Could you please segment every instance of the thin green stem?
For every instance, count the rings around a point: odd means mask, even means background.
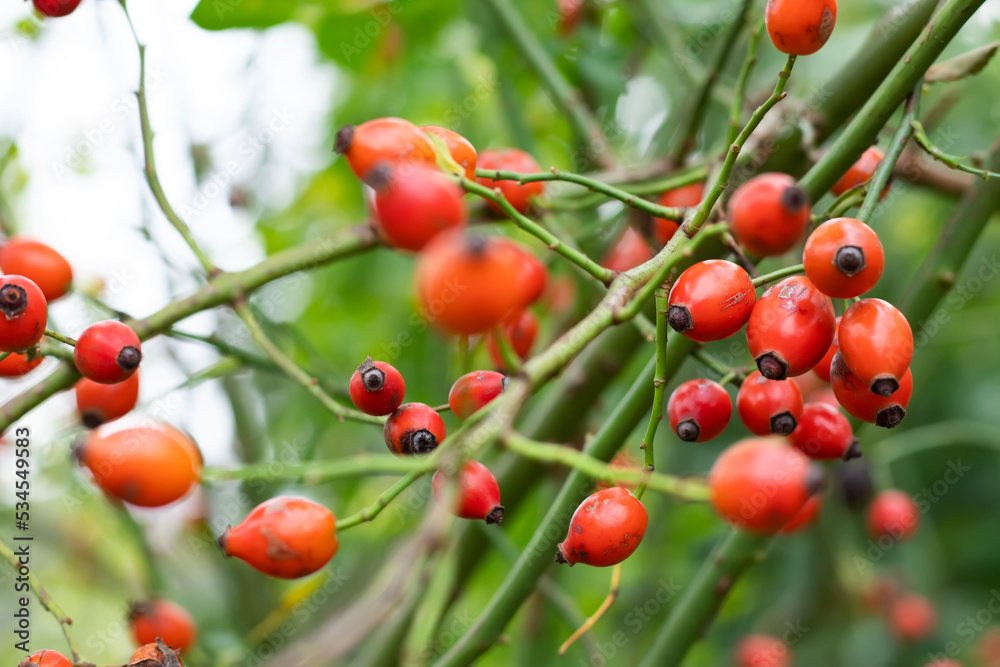
[[[666,316],[669,306],[668,302],[669,290],[668,285],[662,285],[655,291],[656,323],[656,366],[653,381],[654,390],[652,411],[641,445],[644,455],[644,473],[651,474],[655,469],[655,436],[659,425],[663,418],[663,399],[666,380],[666,350],[668,330]],[[637,487],[633,495],[640,501],[648,486],[648,479],[643,479]]]
[[[987,179],[1000,177],[1000,173],[992,171],[980,169],[963,164],[966,158],[948,154],[933,145],[922,124],[914,118],[909,121],[912,127],[913,137],[919,146],[934,159],[953,169],[961,171]]]
[[[883,160],[877,168],[867,186],[868,191],[858,213],[858,219],[869,223],[884,190],[892,176],[895,166],[903,152],[906,144],[913,133],[914,129],[910,122],[916,117],[922,85],[922,78],[907,100],[901,122],[894,136],[887,149]]]
[[[804,271],[804,264],[798,264],[792,266],[786,267],[767,274],[761,275],[752,280],[754,287],[760,287],[767,284],[781,280],[787,277],[803,273]]]
[[[734,97],[730,110],[729,123],[727,134],[726,145],[731,146],[736,140],[742,126],[741,120],[743,108],[746,100],[746,94],[749,78],[758,60],[757,51],[764,29],[764,20],[763,16],[751,30],[746,57],[742,66],[737,80]]]
[[[304,463],[286,463],[269,461],[245,465],[238,468],[230,469],[207,467],[203,470],[202,479],[205,483],[212,484],[224,481],[238,480],[261,481],[300,481],[309,486],[340,479],[368,476],[395,475],[414,473],[424,473],[434,469],[436,464],[427,458],[401,457],[389,454],[362,454],[350,458],[316,461]]]
[[[701,364],[718,375],[723,377],[734,372],[738,373],[739,371],[719,361],[702,347],[698,347],[693,351],[691,356]]]
[[[522,366],[520,358],[514,349],[510,340],[507,334],[505,326],[501,325],[494,328],[492,335],[505,367],[506,375],[519,375]]]
[[[818,223],[844,216],[850,209],[863,203],[869,189],[870,183],[866,183],[855,187],[841,194],[818,219]]]
[[[373,504],[357,513],[338,521],[337,527],[338,531],[343,531],[366,522],[370,522],[396,498],[421,476],[426,473],[423,471],[413,471],[404,476],[378,498]]]
[[[44,335],[48,337],[61,342],[74,348],[78,342],[74,339],[47,328],[44,331]]]
[[[7,351],[5,352],[0,353],[0,361],[4,360],[12,354],[14,353],[10,351]]]

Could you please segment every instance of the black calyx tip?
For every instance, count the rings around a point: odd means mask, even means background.
[[[473,233],[466,236],[466,247],[469,254],[475,258],[481,258],[486,254],[488,240],[482,235]]]
[[[504,508],[501,504],[493,508],[485,517],[485,522],[488,524],[492,524],[501,525],[504,517]]]
[[[180,662],[175,651],[173,650],[163,642],[162,638],[157,637],[156,642],[158,649],[163,657],[164,661],[164,667],[180,667]]]
[[[431,432],[426,429],[422,429],[405,434],[401,443],[404,452],[410,454],[427,454],[431,452],[436,448],[438,443],[436,438]]]
[[[895,393],[899,388],[898,381],[893,378],[883,378],[874,381],[869,388],[871,392],[884,397],[888,397]]]
[[[863,249],[857,246],[842,246],[837,252],[834,259],[834,265],[840,272],[849,277],[854,276],[865,268],[865,257]]]
[[[881,427],[888,428],[893,428],[899,425],[905,417],[906,413],[905,409],[898,405],[894,405],[881,410],[878,414],[876,420],[876,424]]]
[[[379,192],[387,190],[391,187],[393,175],[392,167],[388,163],[380,162],[369,170],[365,176],[365,182],[375,190]]]
[[[790,213],[796,213],[810,204],[809,198],[805,191],[796,185],[786,189],[782,195],[781,202],[783,207]]]
[[[384,386],[386,374],[380,369],[376,367],[370,354],[363,363],[359,366],[357,370],[362,380],[362,384],[367,391],[372,392],[380,391]]]
[[[28,298],[25,290],[21,285],[5,284],[0,289],[0,309],[8,319],[14,318],[24,312],[28,304]]]
[[[349,124],[342,127],[336,134],[334,150],[337,154],[342,154],[349,150],[353,142],[355,127]]]
[[[116,360],[118,366],[125,371],[133,371],[138,368],[142,359],[142,355],[140,349],[134,346],[125,346],[120,351]]]
[[[510,382],[510,378],[509,377],[505,375],[501,381],[501,391],[505,391],[508,387]]]
[[[229,531],[231,528],[231,526],[227,526],[226,530],[218,537],[216,541],[226,558],[230,557],[227,547],[227,539]]]
[[[569,564],[571,568],[573,564],[569,562],[565,555],[561,546],[559,546],[555,555],[555,562],[558,564]]]
[[[773,380],[786,380],[788,367],[786,362],[778,357],[775,353],[769,352],[757,357],[756,362],[759,372],[766,378]]]
[[[815,464],[811,464],[807,473],[806,480],[806,487],[810,494],[814,495],[822,491],[826,484],[826,474],[825,470],[822,466]]]
[[[859,440],[855,438],[844,452],[843,459],[845,461],[849,461],[855,459],[861,458],[863,454],[861,449]]]
[[[693,328],[693,321],[689,311],[685,306],[673,305],[669,307],[667,314],[667,320],[672,329],[679,333],[683,333]]]
[[[100,411],[93,409],[86,409],[81,414],[81,421],[86,428],[94,429],[102,425],[106,420],[104,416]]]
[[[678,437],[682,440],[688,442],[696,442],[700,435],[700,426],[692,418],[678,423],[676,430]]]
[[[797,420],[790,412],[786,411],[772,416],[770,420],[770,428],[772,433],[776,435],[788,435],[792,433],[797,426]]]

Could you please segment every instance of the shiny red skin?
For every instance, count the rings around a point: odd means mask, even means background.
[[[150,600],[131,604],[129,616],[131,632],[137,645],[153,644],[158,637],[167,645],[180,652],[189,650],[196,642],[197,632],[194,620],[188,611],[180,605],[168,600]]]
[[[680,333],[688,338],[700,342],[707,342],[725,339],[739,331],[748,320],[754,308],[756,293],[751,278],[742,267],[726,260],[706,260],[693,265],[683,272],[674,283],[668,298],[668,307],[676,306],[686,309],[692,324],[691,328]]]
[[[728,393],[719,383],[706,379],[695,379],[679,385],[670,395],[667,405],[667,414],[672,429],[677,433],[679,424],[689,421],[694,423],[699,429],[698,437],[693,442],[705,442],[715,438],[723,432],[731,419],[732,403]]]
[[[370,120],[356,126],[346,126],[338,132],[336,151],[344,156],[355,175],[369,185],[376,185],[382,177],[373,169],[380,164],[387,164],[400,169],[413,168],[418,165],[435,166],[436,156],[432,142],[422,130],[408,121],[399,118],[387,117]]]
[[[815,376],[828,383],[831,382],[830,373],[831,364],[834,356],[839,349],[839,337],[838,333],[839,329],[840,317],[837,317],[835,323],[835,334],[829,348],[823,358],[814,366],[812,370]]]
[[[624,272],[636,267],[653,258],[653,252],[646,240],[632,227],[626,227],[623,233],[606,253],[601,262],[601,266],[613,271]]]
[[[798,187],[794,178],[785,174],[770,173],[754,177],[739,187],[730,199],[727,210],[730,228],[735,238],[749,254],[759,257],[782,255],[793,248],[803,236],[810,218],[811,210],[806,196]]]
[[[877,380],[888,378],[899,381],[909,368],[914,352],[914,340],[911,328],[904,315],[892,305],[883,300],[870,298],[853,303],[842,316],[838,328],[840,353],[850,370],[870,387]]]
[[[82,0],[33,0],[34,7],[40,13],[46,16],[55,18],[70,15],[79,5]]]
[[[239,558],[264,574],[281,579],[295,579],[314,573],[326,565],[338,551],[339,543],[336,533],[336,518],[329,509],[308,499],[291,496],[278,496],[261,503],[237,526],[228,528],[218,542],[226,556]]]
[[[497,237],[494,241],[496,248],[505,254],[513,268],[515,275],[514,287],[508,286],[509,290],[516,292],[519,296],[520,307],[524,309],[533,304],[541,298],[548,283],[548,270],[545,264],[537,256],[515,241],[502,237]]]
[[[758,436],[772,436],[772,418],[789,414],[797,424],[803,411],[803,399],[797,383],[791,379],[779,381],[770,380],[762,376],[758,371],[753,371],[742,383],[737,396],[737,409],[741,420],[750,432]]]
[[[805,455],[775,439],[750,438],[738,442],[727,449],[717,458],[708,475],[708,483],[713,509],[725,520],[736,528],[762,534],[774,534],[790,522],[802,508],[812,494],[809,488],[810,460]]]
[[[449,129],[437,126],[421,126],[420,129],[427,134],[437,136],[444,141],[453,160],[465,170],[464,177],[470,180],[475,180],[475,173],[477,165],[477,154],[473,145],[463,136]]]
[[[630,556],[640,544],[645,534],[648,522],[648,515],[644,505],[623,487],[613,487],[593,493],[579,505],[571,519],[567,537],[558,547],[557,562],[572,564],[581,563],[597,567],[606,567],[616,565]]]
[[[467,219],[462,190],[442,173],[430,165],[415,165],[407,169],[389,172],[386,181],[376,184],[375,205],[379,230],[389,246],[410,251],[419,251],[436,235],[446,229],[465,226]]]
[[[387,446],[393,453],[400,455],[423,454],[429,453],[444,441],[446,433],[444,422],[438,413],[431,407],[422,403],[405,403],[395,410],[386,421],[384,428],[384,439]]]
[[[12,378],[24,376],[42,363],[44,357],[39,356],[28,362],[27,355],[23,353],[12,353],[0,362],[0,377],[8,378]]]
[[[85,378],[103,384],[113,384],[125,380],[138,370],[139,362],[132,364],[123,362],[120,356],[126,352],[126,348],[133,348],[141,361],[141,344],[138,336],[129,326],[117,321],[109,320],[90,325],[79,337],[73,353],[76,367]]]
[[[353,374],[349,386],[349,393],[352,401],[357,408],[367,414],[377,416],[388,415],[398,408],[404,400],[406,387],[405,382],[400,372],[387,362],[371,360],[369,356]],[[364,381],[364,374],[372,370],[380,371],[383,375],[381,387],[373,390],[366,388]]]
[[[24,664],[37,664],[46,667],[73,667],[72,661],[64,655],[58,651],[45,649],[31,654],[25,659]]]
[[[75,386],[75,394],[77,409],[83,423],[88,427],[93,428],[122,417],[130,412],[136,405],[139,393],[139,375],[137,372],[122,382],[111,384],[100,384],[84,378],[78,381]]]
[[[884,151],[874,146],[867,149],[858,160],[834,185],[831,189],[834,196],[839,196],[851,189],[867,182],[871,179],[884,158]]]
[[[515,148],[486,149],[478,157],[479,170],[497,170],[521,173],[539,173],[541,169],[537,161],[530,154]],[[519,184],[515,181],[507,180],[496,180],[480,176],[476,181],[486,187],[498,190],[517,211],[524,213],[530,208],[531,200],[541,195],[544,191],[545,187],[543,182]],[[492,201],[488,201],[489,206],[502,213],[501,208]]]
[[[747,324],[747,339],[751,354],[761,368],[761,358],[769,354],[785,363],[785,377],[794,377],[808,372],[823,358],[830,346],[836,331],[836,317],[831,299],[817,290],[806,276],[793,276],[773,285],[757,300]]]
[[[833,298],[853,298],[865,293],[875,286],[883,273],[885,259],[882,245],[877,234],[866,224],[856,219],[843,217],[830,220],[820,225],[807,239],[803,254],[805,273],[821,292]],[[834,263],[839,251],[848,246],[860,248],[864,256],[864,267],[852,276],[845,275]]]
[[[463,465],[458,479],[456,506],[449,511],[456,516],[467,519],[484,520],[488,523],[502,524],[503,508],[500,502],[500,491],[497,481],[491,472],[481,463],[469,460]],[[442,471],[438,470],[434,475],[432,481],[432,489],[436,500],[441,501],[448,479]]]
[[[801,531],[810,526],[814,523],[822,506],[821,496],[815,495],[810,497],[799,511],[779,532],[781,534],[789,534]]]
[[[843,459],[855,441],[853,430],[849,421],[837,408],[822,402],[805,403],[796,428],[788,438],[791,445],[811,458],[817,460]]]
[[[914,535],[919,526],[920,520],[920,512],[912,496],[902,491],[893,489],[881,492],[873,499],[868,509],[866,521],[869,534],[875,541],[887,536],[898,541],[908,540]]]
[[[831,36],[835,26],[837,14],[837,4],[835,0],[769,0],[766,9],[766,26],[770,37],[775,47],[783,53],[800,56],[810,55],[819,51]]]
[[[787,646],[780,640],[772,636],[756,634],[744,637],[738,644],[736,648],[736,667],[789,667],[791,663],[791,653]]]
[[[887,621],[890,629],[894,636],[903,641],[916,642],[929,638],[937,628],[938,620],[937,612],[931,602],[921,595],[910,594],[899,597],[891,604],[887,612]]]
[[[0,269],[6,274],[22,275],[32,280],[42,291],[47,301],[51,302],[65,295],[71,287],[73,274],[71,265],[59,252],[46,244],[28,238],[10,237],[0,248]]]
[[[516,355],[523,360],[527,359],[538,333],[539,325],[537,317],[529,310],[524,310],[507,319],[501,326]],[[497,367],[504,367],[504,363],[495,336],[495,332],[491,331],[487,338],[487,348],[492,359]]]
[[[448,400],[451,410],[459,419],[464,420],[487,404],[502,392],[506,384],[506,376],[498,372],[486,370],[469,372],[457,379],[450,390]]]
[[[25,352],[38,343],[43,336],[47,323],[47,302],[40,288],[31,280],[22,275],[4,275],[0,281],[0,288],[13,299],[18,299],[17,306],[0,308],[0,352]],[[24,299],[18,296],[23,289]]]
[[[834,357],[831,367],[831,382],[834,393],[839,404],[852,416],[865,422],[884,425],[878,422],[884,421],[886,415],[897,408],[901,408],[905,412],[913,393],[913,382],[911,370],[907,370],[905,374],[899,381],[900,388],[889,397],[883,397],[870,391],[867,384],[863,381],[848,368],[839,351]]]
[[[704,192],[704,183],[698,182],[663,192],[656,202],[663,207],[693,207],[699,205],[703,198]],[[662,245],[668,243],[680,226],[679,222],[656,217],[654,221],[653,235],[657,242]]]

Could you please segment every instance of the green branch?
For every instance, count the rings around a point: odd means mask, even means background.
[[[740,71],[736,85],[734,98],[730,109],[729,124],[727,135],[726,146],[731,146],[739,134],[741,127],[741,119],[749,77],[757,62],[757,50],[765,28],[763,16],[751,31],[746,57]]]
[[[920,147],[933,158],[953,169],[961,171],[987,179],[1000,177],[1000,173],[979,169],[963,164],[964,158],[947,154],[933,145],[923,126],[918,120],[910,119],[910,123],[914,138]]]
[[[46,328],[44,331],[45,336],[61,342],[72,347],[76,347],[77,341],[69,337],[52,330]]]
[[[663,418],[663,400],[666,381],[666,347],[668,338],[666,314],[668,309],[669,286],[664,284],[656,290],[654,298],[656,313],[656,366],[653,381],[654,392],[652,409],[649,421],[641,443],[641,448],[644,453],[644,472],[651,475],[655,469],[655,436],[659,425]],[[641,499],[648,485],[647,480],[642,479],[634,494],[637,499]]]
[[[426,471],[413,471],[404,476],[385,492],[370,506],[353,515],[346,517],[337,523],[337,532],[371,521],[397,497],[423,475]]]
[[[761,275],[753,279],[752,284],[756,287],[760,287],[767,284],[778,281],[791,276],[800,274],[804,272],[804,264],[795,265],[783,268],[770,273]]]
[[[908,98],[900,124],[885,153],[884,157],[867,185],[867,192],[860,209],[857,218],[865,222],[869,222],[884,190],[888,185],[900,157],[914,129],[910,123],[916,116],[922,85],[920,81]]]

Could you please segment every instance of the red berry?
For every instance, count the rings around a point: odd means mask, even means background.
[[[831,381],[830,376],[830,370],[832,361],[834,356],[839,349],[839,329],[840,317],[837,317],[835,323],[835,332],[834,337],[826,353],[820,361],[814,366],[812,370],[815,376],[828,383]]]
[[[279,496],[261,503],[237,526],[228,528],[219,539],[219,544],[226,556],[240,558],[259,571],[273,577],[288,579],[300,578],[316,572],[327,564],[337,552],[339,545],[334,514],[327,508],[305,498],[286,496]]]
[[[713,507],[720,516],[733,526],[757,533],[774,534],[791,521],[817,489],[820,479],[805,455],[775,440],[751,438],[736,443],[723,452],[714,463],[708,475],[708,482]]]
[[[521,307],[526,308],[540,299],[543,294],[548,283],[548,270],[545,264],[535,255],[517,243],[504,238],[497,238],[498,247],[507,249],[511,256],[511,261],[514,265],[517,278],[516,286],[512,289],[520,294]]]
[[[378,416],[390,414],[401,405],[405,395],[405,382],[399,371],[386,362],[374,361],[369,355],[352,376],[349,387],[349,391],[352,401],[357,408],[366,414]]]
[[[992,627],[984,630],[977,643],[976,650],[976,656],[983,667],[996,667],[1000,666],[1000,627]],[[960,664],[955,667],[961,667]]]
[[[83,378],[76,383],[75,390],[77,409],[83,424],[90,428],[95,428],[105,423],[119,418],[127,414],[135,407],[139,392],[139,375],[137,372],[125,380],[115,384],[102,384]]]
[[[73,662],[60,652],[53,650],[42,650],[31,654],[27,658],[24,662],[18,663],[19,665],[34,664],[42,665],[45,667],[73,667]]]
[[[732,411],[731,399],[727,391],[718,383],[705,379],[697,379],[683,383],[674,390],[668,399],[667,412],[671,427],[677,434],[680,439],[689,442],[706,442],[716,437],[724,431],[730,420]]]
[[[907,540],[913,536],[919,526],[920,514],[918,507],[911,496],[903,491],[895,490],[888,490],[878,494],[872,501],[867,514],[867,525],[870,536],[875,540],[885,537],[890,537],[897,541]]]
[[[0,282],[0,352],[23,352],[29,350],[41,340],[47,324],[47,302],[42,292],[36,284],[28,278],[17,275],[5,275]]]
[[[574,32],[583,18],[584,12],[584,0],[556,0],[556,3],[559,17],[558,26],[558,32],[563,35],[568,35]]]
[[[538,332],[539,324],[537,317],[529,310],[524,310],[506,319],[501,326],[514,351],[521,360],[528,358]],[[495,330],[488,333],[487,346],[491,358],[498,367],[503,367],[504,363],[495,336]]]
[[[859,159],[836,183],[831,189],[835,196],[839,196],[851,189],[867,182],[871,179],[884,158],[884,152],[878,148],[873,146],[867,149]]]
[[[707,260],[693,265],[683,272],[676,280],[669,295],[667,319],[671,327],[688,338],[700,342],[709,342],[727,338],[741,329],[751,315],[756,299],[755,289],[749,275],[737,264],[724,260]]]
[[[750,432],[757,436],[780,435],[788,435],[794,431],[803,409],[803,399],[797,383],[793,380],[774,381],[764,377],[757,371],[753,371],[742,383],[737,396],[737,408],[741,420]]]
[[[464,420],[490,402],[503,391],[507,383],[507,378],[502,373],[484,370],[471,372],[460,377],[451,388],[448,399],[451,410],[459,419]]]
[[[9,378],[20,377],[25,375],[41,364],[44,358],[39,356],[29,362],[25,353],[12,353],[0,362],[0,377]]]
[[[787,646],[780,640],[772,636],[756,634],[744,637],[737,646],[736,651],[737,667],[788,667],[791,663],[791,655]]]
[[[484,520],[489,524],[501,524],[503,520],[503,507],[500,503],[500,493],[498,484],[492,473],[481,463],[474,461],[467,461],[462,467],[459,477],[455,507],[452,513],[462,518],[478,520]],[[432,489],[436,499],[441,501],[448,479],[439,469],[434,475],[432,481]]]
[[[77,368],[84,377],[98,383],[111,384],[123,381],[136,372],[142,359],[140,340],[136,333],[129,327],[121,322],[111,320],[96,323],[85,329],[78,339],[74,351],[74,359]]]
[[[819,460],[842,459],[848,460],[861,455],[857,440],[854,436],[850,421],[836,408],[826,403],[815,402],[805,404],[798,421],[798,425],[789,437],[790,444],[813,459]]]
[[[864,299],[855,303],[842,315],[838,329],[838,337],[842,358],[852,372],[866,384],[872,392],[888,398],[899,388],[899,380],[908,371],[914,350],[914,339],[909,323],[901,312],[889,303],[879,299]]]
[[[475,173],[477,165],[477,154],[473,145],[463,136],[449,129],[437,126],[421,126],[420,129],[427,134],[437,136],[444,141],[451,157],[457,164],[465,169],[464,177],[470,180],[475,180]]]
[[[536,173],[541,171],[539,164],[530,154],[515,148],[502,148],[483,151],[478,160],[480,170],[497,170],[521,173]],[[532,199],[541,195],[544,191],[544,182],[537,182],[521,184],[511,180],[496,180],[485,177],[478,177],[477,182],[486,187],[500,190],[501,195],[519,212],[524,213],[528,210]],[[490,200],[489,205],[496,210],[502,212],[501,208]]]
[[[821,508],[822,503],[820,495],[815,495],[810,497],[799,511],[779,532],[782,534],[789,534],[794,533],[809,527],[815,520]]]
[[[427,454],[433,451],[444,439],[446,434],[444,422],[438,413],[430,406],[420,403],[407,403],[398,407],[388,418],[384,427],[384,440],[391,452],[402,455]]]
[[[803,255],[805,273],[821,292],[833,298],[850,298],[859,296],[875,286],[882,274],[884,266],[884,251],[877,235],[867,224],[852,218],[835,218],[820,225],[807,239]]]
[[[869,385],[863,381],[849,369],[840,352],[836,352],[831,367],[831,381],[833,390],[839,404],[851,415],[863,421],[887,428],[895,428],[905,417],[907,407],[912,396],[913,388],[912,374],[909,369],[899,381],[899,389],[887,398],[869,391]]]
[[[624,272],[636,267],[652,259],[653,253],[648,243],[633,227],[626,227],[622,234],[606,253],[601,262],[601,266],[613,271]]]
[[[834,29],[837,13],[837,5],[835,0],[768,0],[766,11],[766,26],[772,42],[779,51],[792,55],[802,56],[814,54],[828,41]]]
[[[802,238],[811,214],[809,198],[792,177],[785,174],[769,173],[751,179],[739,187],[730,199],[727,210],[730,227],[735,238],[750,254],[760,257],[780,255],[790,250]]]
[[[159,639],[179,652],[188,651],[194,645],[197,633],[194,620],[186,609],[173,602],[165,600],[150,600],[133,603],[130,608],[129,617],[132,635],[138,645],[153,643]]]
[[[466,220],[466,211],[462,201],[463,191],[438,170],[428,165],[403,166],[395,169],[384,164],[377,167],[369,174],[376,192],[375,203],[379,229],[389,245],[405,250],[418,251],[440,232],[446,229],[465,226]]]
[[[628,558],[640,544],[646,531],[648,520],[647,510],[626,488],[614,487],[593,493],[578,506],[571,519],[567,537],[559,546],[555,562],[573,564],[582,563],[598,567],[614,566]]]
[[[46,300],[51,302],[66,294],[72,283],[73,274],[71,265],[60,253],[44,243],[19,237],[11,237],[0,248],[0,269],[6,274],[22,275],[35,282],[44,295]]]
[[[33,0],[34,7],[40,13],[49,17],[63,17],[72,13],[79,5],[82,0]]]
[[[964,667],[962,663],[946,658],[936,658],[923,667]],[[992,663],[983,663],[988,667]]]
[[[937,628],[937,614],[935,608],[925,597],[915,594],[909,594],[899,598],[892,603],[887,612],[889,628],[895,636],[903,641],[916,642],[929,638]]]
[[[129,663],[126,667],[147,667],[159,665],[163,665],[163,667],[183,667],[183,664],[175,651],[159,640],[155,643],[150,643],[140,647],[134,652],[130,658]]]
[[[821,360],[828,350],[836,331],[836,319],[831,299],[819,292],[806,276],[794,276],[783,280],[769,288],[756,303],[748,320],[747,337],[749,348],[762,375],[770,379],[779,380],[807,373]]]
[[[119,429],[112,426],[98,428],[76,449],[78,461],[90,470],[99,486],[108,494],[131,504],[144,507],[158,507],[169,504],[185,496],[199,480],[203,461],[197,446],[187,435],[162,422],[148,421],[143,426]]]
[[[695,207],[701,203],[704,193],[704,183],[698,182],[663,192],[657,200],[658,204],[665,207]],[[680,226],[678,222],[661,218],[654,218],[653,234],[656,241],[662,245],[668,243]]]
[[[335,151],[344,156],[355,175],[369,185],[379,180],[378,175],[371,172],[379,163],[389,163],[400,169],[412,169],[418,165],[436,165],[436,155],[432,144],[424,132],[408,121],[398,118],[389,117],[370,120],[357,126],[347,125],[339,130],[336,137]]]

